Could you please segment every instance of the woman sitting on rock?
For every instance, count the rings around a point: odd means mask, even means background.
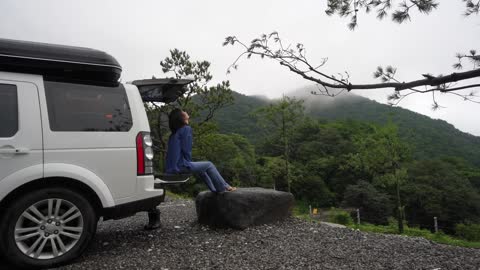
[[[168,141],[168,147],[166,161],[166,172],[174,174],[179,173],[192,173],[199,176],[206,184],[212,192],[218,192],[233,191],[237,189],[228,185],[211,161],[205,161],[193,162],[191,157],[192,147],[192,129],[189,125],[189,115],[185,112],[179,109],[173,109],[169,115],[169,127],[171,131],[171,134]]]

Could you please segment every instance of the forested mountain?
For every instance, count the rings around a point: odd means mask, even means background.
[[[390,120],[398,126],[400,137],[412,146],[412,153],[415,159],[426,159],[452,156],[461,157],[476,166],[480,166],[480,138],[460,131],[446,121],[432,119],[426,116],[398,107],[391,107],[366,98],[354,95],[343,96],[332,98],[308,95],[310,89],[300,89],[290,95],[305,99],[306,114],[315,118],[330,120],[357,120],[383,124]],[[256,109],[268,104],[269,100],[262,97],[247,96],[234,92],[235,103],[219,111],[215,118],[222,133],[237,133],[245,136],[254,143],[262,136],[251,113]]]
[[[270,101],[265,97],[248,96],[235,92],[232,93],[234,100],[234,104],[221,109],[215,114],[214,120],[219,124],[220,132],[225,133],[237,133],[243,135],[252,141],[254,141],[259,132],[254,118],[251,114],[253,111],[261,107],[268,105]]]

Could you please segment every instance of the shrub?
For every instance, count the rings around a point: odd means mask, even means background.
[[[295,203],[293,210],[294,215],[300,215],[309,214],[309,206],[308,202],[307,202],[303,200],[296,200]]]
[[[457,224],[455,228],[456,234],[459,237],[469,241],[480,241],[480,224]]]
[[[361,215],[361,219],[369,223],[387,225],[388,221],[387,218],[392,214],[393,204],[388,194],[383,193],[378,190],[371,184],[365,181],[359,181],[356,185],[348,185],[344,193],[344,197],[343,206],[359,208]]]
[[[345,225],[349,225],[353,224],[353,220],[350,214],[346,211],[339,209],[332,208],[330,211],[329,216],[329,222]]]
[[[330,190],[321,177],[317,176],[302,176],[294,179],[291,186],[292,192],[296,197],[318,207],[328,207],[334,205],[334,194]]]

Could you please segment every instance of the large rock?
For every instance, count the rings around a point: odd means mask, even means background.
[[[221,194],[205,191],[198,194],[196,198],[196,210],[199,223],[215,227],[229,227],[239,229],[244,229],[250,226],[264,224],[282,220],[289,216],[294,202],[294,197],[291,193],[261,188],[240,188],[235,191],[222,193]]]

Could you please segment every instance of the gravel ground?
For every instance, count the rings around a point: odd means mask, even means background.
[[[184,200],[172,200],[161,205],[163,227],[156,231],[148,232],[141,229],[146,221],[145,213],[133,217],[117,221],[99,222],[98,231],[92,245],[83,256],[71,264],[57,269],[154,269],[158,270],[189,269],[433,269],[480,269],[480,250],[440,245],[421,238],[413,238],[400,236],[365,233],[345,228],[334,228],[324,225],[311,223],[293,218],[281,223],[254,227],[243,231],[225,230],[213,230],[196,224],[194,201]]]

